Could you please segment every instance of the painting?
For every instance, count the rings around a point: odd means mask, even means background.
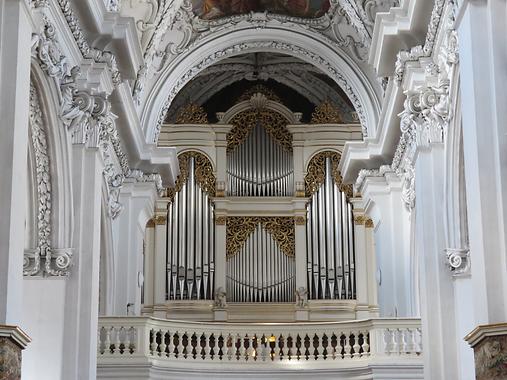
[[[273,13],[286,15],[305,18],[316,18],[325,14],[329,9],[330,5],[329,0],[193,0],[193,9],[195,14],[202,19],[210,20],[235,15],[253,12],[262,12],[266,11]]]

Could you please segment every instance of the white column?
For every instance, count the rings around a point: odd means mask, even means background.
[[[0,199],[0,208],[2,212],[0,227],[0,324],[19,325],[22,316],[23,260],[26,204],[25,193],[27,178],[27,156],[28,130],[31,39],[32,26],[29,21],[28,9],[24,0],[5,0],[0,3],[0,112],[2,120],[0,124],[0,160],[1,164]]]
[[[410,214],[406,209],[401,197],[401,180],[393,173],[388,173],[381,177],[370,177],[366,179],[361,191],[365,202],[365,213],[372,219],[375,226],[374,238],[376,267],[375,276],[381,282],[378,286],[378,303],[380,315],[384,317],[405,317],[414,316],[416,296],[411,274],[411,269],[413,265],[413,254],[410,244]]]
[[[153,282],[155,267],[155,222],[152,218],[147,224],[145,234],[144,277],[144,307],[147,313],[153,313],[154,297],[154,280]]]
[[[506,62],[507,46],[504,39],[507,34],[507,3],[503,0],[490,0],[486,1],[469,1],[464,4],[464,14],[458,27],[460,43],[460,61],[463,125],[463,136],[470,250],[472,282],[472,293],[460,302],[468,302],[473,298],[475,321],[476,325],[503,322],[507,321],[507,275],[506,271],[507,223],[507,114],[506,110],[507,98],[507,77]]]
[[[419,259],[420,277],[421,313],[423,336],[425,379],[458,379],[456,342],[460,339],[455,332],[455,316],[453,299],[454,293],[452,276],[445,262],[444,207],[442,164],[444,160],[444,148],[442,143],[432,145],[431,149],[420,150],[416,162],[416,207],[415,238],[417,255]]]
[[[98,318],[99,278],[100,246],[103,164],[99,150],[95,148],[88,148],[84,145],[79,144],[72,146],[74,206],[75,217],[74,222],[74,265],[67,283],[65,295],[64,350],[62,364],[62,379],[94,379],[96,375],[96,362],[97,350],[96,346]]]
[[[367,264],[366,230],[365,226],[366,218],[362,209],[362,199],[352,199],[354,220],[354,236],[355,258],[356,295],[357,305],[357,312],[356,317],[359,319],[364,319],[369,317],[368,291]]]
[[[376,274],[377,265],[376,262],[374,235],[374,223],[371,218],[365,222],[365,238],[366,242],[365,246],[366,250],[367,294],[369,309],[369,318],[375,318],[379,317],[378,296],[378,292]]]
[[[142,257],[144,234],[147,222],[154,213],[155,200],[157,196],[155,184],[150,182],[135,183],[126,181],[121,189],[120,202],[123,206],[123,210],[114,222],[113,232],[118,235],[113,239],[117,242],[115,266],[116,273],[115,277],[116,281],[115,289],[116,293],[114,299],[115,305],[114,316],[127,315],[127,306],[129,303],[129,315],[140,315],[141,301]]]
[[[155,240],[154,238],[155,252],[154,263],[155,263],[153,280],[155,310],[154,315],[160,317],[166,317],[165,305],[166,301],[166,285],[167,267],[166,252],[167,230],[167,200],[160,200],[156,202],[155,213]]]

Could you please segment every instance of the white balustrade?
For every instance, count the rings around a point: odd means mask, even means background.
[[[420,319],[379,319],[344,322],[268,324],[256,323],[206,323],[163,320],[147,317],[102,317],[99,322],[98,359],[102,360],[140,358],[184,362],[190,361],[266,363],[284,361],[292,361],[305,363],[313,361],[340,361],[371,360],[380,357],[384,359],[406,357],[419,358],[422,353]]]

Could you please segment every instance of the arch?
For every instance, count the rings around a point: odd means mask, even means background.
[[[313,159],[320,154],[326,152],[332,152],[336,153],[340,156],[340,160],[341,159],[343,152],[337,147],[321,147],[323,148],[318,148],[310,154],[304,164],[305,175],[306,174],[308,166],[312,160]]]
[[[67,134],[58,117],[58,91],[54,82],[48,81],[43,71],[37,63],[33,62],[31,66],[29,132],[30,136],[28,152],[29,158],[27,169],[29,173],[29,177],[27,193],[29,200],[28,206],[32,209],[26,214],[30,225],[26,235],[35,233],[37,238],[31,238],[26,242],[29,246],[25,252],[24,263],[24,274],[30,276],[38,276],[44,273],[54,276],[66,276],[72,260],[73,210],[70,162],[70,143]],[[30,218],[36,217],[36,224],[30,222]]]
[[[187,52],[182,54],[171,64],[161,71],[151,91],[147,96],[141,115],[141,120],[147,142],[152,143],[157,141],[161,125],[172,101],[180,90],[201,71],[226,58],[250,52],[281,52],[298,58],[317,67],[331,78],[340,86],[350,99],[360,119],[365,134],[370,126],[375,126],[378,120],[380,102],[370,82],[357,64],[348,56],[330,42],[319,39],[315,33],[308,31],[297,31],[282,27],[267,27],[259,29],[249,26],[235,31],[228,30],[218,35],[209,35]]]

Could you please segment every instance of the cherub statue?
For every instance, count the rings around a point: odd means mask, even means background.
[[[224,309],[226,306],[226,293],[223,287],[219,287],[215,292],[215,296],[214,303],[215,308]]]
[[[295,291],[296,299],[296,307],[301,308],[306,308],[308,305],[308,292],[305,287],[300,287]]]

